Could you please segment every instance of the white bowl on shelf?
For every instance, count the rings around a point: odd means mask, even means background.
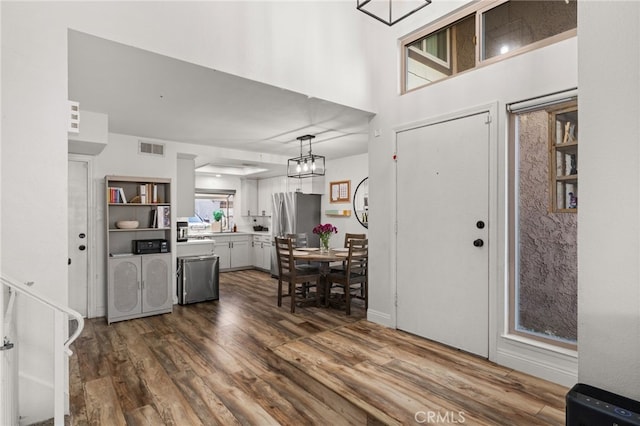
[[[122,229],[134,229],[138,228],[139,224],[140,223],[136,220],[122,220],[124,221],[120,221],[116,222],[116,224],[117,228]]]

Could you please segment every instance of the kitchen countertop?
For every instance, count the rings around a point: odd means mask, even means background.
[[[246,232],[223,232],[214,234],[212,239],[190,239],[187,241],[177,242],[178,245],[197,244],[209,244],[214,242],[217,236],[223,237],[236,236],[250,236],[254,235],[267,236],[271,236],[270,231],[248,231]]]

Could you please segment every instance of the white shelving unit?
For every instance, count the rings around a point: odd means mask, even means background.
[[[171,237],[173,224],[171,208],[171,180],[162,178],[148,178],[117,176],[106,176],[105,181],[106,217],[105,215],[108,272],[107,295],[107,323],[145,316],[171,312],[173,304],[172,287]],[[162,253],[136,254],[134,248],[134,240],[167,240],[167,251]],[[134,228],[118,228],[119,221],[138,221],[138,226]]]

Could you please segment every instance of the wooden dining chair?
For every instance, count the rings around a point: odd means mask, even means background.
[[[346,315],[350,315],[351,311],[351,302],[352,298],[364,299],[365,311],[368,307],[368,239],[351,239],[349,242],[349,250],[346,258],[344,270],[330,273],[327,277],[328,284],[325,290],[325,300],[329,300],[332,288],[341,288],[344,295],[346,307]]]
[[[319,294],[317,290],[314,298],[309,298],[309,289],[313,287],[319,288],[319,281],[321,277],[318,271],[309,271],[296,267],[295,261],[293,255],[293,246],[292,239],[276,237],[275,240],[279,272],[278,283],[278,296],[277,305],[282,307],[282,297],[291,297],[291,312],[295,313],[296,299],[297,295],[303,296],[307,301],[315,301],[318,306],[320,302]],[[288,283],[288,294],[283,294],[283,282]]]
[[[362,233],[361,234],[351,233],[345,233],[344,245],[344,249],[349,247],[349,241],[353,239],[367,239],[366,234]]]
[[[299,248],[308,248],[308,237],[307,233],[296,233],[294,234],[287,234],[286,236],[291,239],[294,249]],[[316,263],[302,260],[303,261],[298,260],[296,263],[296,267],[305,271],[305,273],[311,274],[312,273],[319,273],[319,266],[316,261]]]
[[[349,248],[349,241],[353,239],[367,239],[366,234],[362,233],[363,234],[349,233],[345,233],[344,248]],[[331,272],[340,272],[344,270],[346,262],[343,262],[331,264]]]
[[[294,248],[304,248],[308,247],[308,237],[307,233],[291,233],[286,235],[286,237],[291,239]]]

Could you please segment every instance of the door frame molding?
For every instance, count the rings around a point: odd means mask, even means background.
[[[505,256],[499,254],[505,252],[504,231],[505,216],[504,209],[506,192],[499,189],[505,186],[504,176],[505,158],[505,152],[499,150],[499,121],[504,120],[503,115],[499,115],[498,102],[494,102],[456,111],[447,114],[431,117],[401,125],[392,128],[394,148],[394,156],[397,152],[398,134],[402,132],[440,123],[464,118],[470,116],[488,113],[490,118],[489,129],[488,196],[489,208],[488,220],[489,224],[488,235],[488,289],[489,293],[488,298],[489,303],[488,334],[489,360],[495,361],[497,357],[498,325],[500,321],[500,306],[504,306],[500,299],[503,292],[499,291],[499,287],[504,281]],[[398,183],[397,174],[397,161],[394,161],[394,169],[392,174],[391,197],[393,201],[391,234],[389,240],[391,244],[390,268],[391,274],[390,296],[393,302],[391,323],[397,330],[397,224],[398,200],[397,187]]]
[[[91,213],[96,211],[95,206],[95,192],[93,184],[94,161],[94,157],[89,155],[76,154],[68,153],[68,161],[72,161],[83,162],[87,164],[87,246],[89,247],[87,271],[87,318],[92,318],[98,315],[97,308],[97,299],[95,266],[97,261],[96,244],[97,240],[96,235],[96,219]]]

